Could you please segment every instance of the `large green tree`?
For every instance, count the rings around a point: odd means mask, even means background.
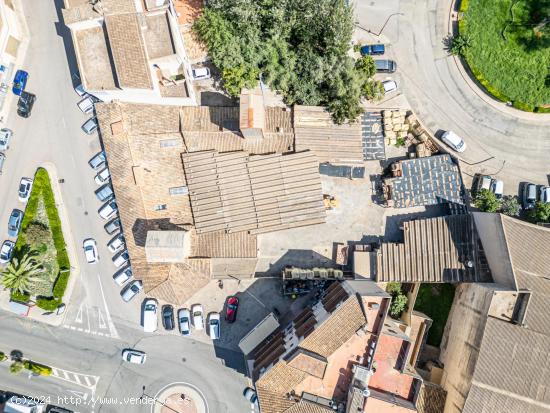
[[[534,208],[529,212],[528,217],[531,222],[536,223],[550,223],[550,203],[546,203],[539,201],[537,201]]]
[[[194,29],[207,46],[213,62],[220,70],[224,86],[228,93],[237,97],[242,87],[252,88],[256,85],[260,77],[273,89],[281,92],[287,104],[326,105],[338,123],[356,119],[361,112],[361,96],[371,98],[378,87],[364,88],[374,73],[372,59],[366,58],[360,59],[356,67],[354,60],[348,55],[354,26],[352,9],[342,0],[210,0],[204,12],[194,25]]]
[[[40,281],[40,275],[43,271],[42,267],[35,259],[35,255],[32,251],[20,258],[14,257],[2,273],[2,284],[5,288],[17,291],[22,294],[28,292],[32,292],[33,286]]]

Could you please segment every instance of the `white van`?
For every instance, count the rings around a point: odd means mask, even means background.
[[[143,314],[143,324],[144,332],[152,332],[156,331],[158,326],[157,307],[158,307],[156,301],[153,299],[147,299],[145,302]]]
[[[446,131],[442,136],[442,141],[449,146],[454,150],[461,153],[465,151],[466,147],[466,145],[462,138],[460,138],[457,134],[452,131]]]

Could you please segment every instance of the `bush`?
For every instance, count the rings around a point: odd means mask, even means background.
[[[518,200],[517,197],[513,196],[505,196],[502,198],[501,205],[501,212],[506,215],[511,216],[518,216],[520,211],[520,205]]]
[[[533,105],[517,101],[513,101],[512,104],[513,107],[520,110],[528,112],[534,112],[535,110],[535,106]]]
[[[452,37],[450,48],[450,53],[454,55],[461,56],[465,55],[467,49],[471,46],[471,40],[467,35],[459,34],[453,38]]]
[[[16,290],[12,290],[10,294],[10,299],[13,301],[15,301],[23,303],[28,303],[30,299],[30,295],[28,294],[23,294]]]
[[[469,0],[461,0],[460,3],[459,11],[462,12],[463,12],[467,11],[469,4]]]
[[[39,297],[36,301],[36,305],[40,308],[46,311],[55,311],[59,306],[62,303],[61,298],[47,297]]]
[[[399,282],[388,282],[386,286],[386,292],[387,292],[393,296],[401,293],[401,283]]]
[[[33,362],[29,360],[25,360],[23,363],[24,368],[31,371],[36,374],[44,376],[50,376],[52,372],[52,368],[48,366]]]
[[[500,209],[501,205],[500,200],[496,198],[496,195],[492,191],[485,189],[481,189],[476,195],[474,202],[474,205],[482,211],[485,212],[492,212],[492,213],[496,212]]]
[[[546,223],[550,222],[550,204],[539,201],[537,201],[534,208],[530,210],[528,214],[528,218],[531,222],[536,224],[539,223]]]
[[[494,88],[483,76],[470,62],[468,59],[466,59],[471,72],[477,80],[488,93],[498,100],[504,102],[508,102],[511,100],[506,96],[502,93]]]
[[[66,271],[61,270],[55,282],[53,290],[53,296],[61,299],[64,295],[68,282],[70,275],[70,271],[68,270],[64,270]]]
[[[8,359],[8,357],[5,353],[1,352],[0,353],[0,362],[2,362]]]
[[[14,374],[18,374],[23,368],[23,364],[22,362],[17,360],[18,361],[14,361],[10,366],[10,373]]]
[[[404,310],[405,310],[408,300],[407,296],[401,293],[397,294],[399,295],[394,296],[391,303],[389,312],[391,316],[395,318],[399,317]]]
[[[550,113],[550,107],[536,107],[535,110],[536,113]]]

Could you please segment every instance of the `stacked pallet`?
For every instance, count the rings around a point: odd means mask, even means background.
[[[405,111],[395,110],[386,110],[382,111],[383,117],[384,133],[385,141],[386,145],[397,145],[398,140],[405,139],[409,130],[409,125],[406,120],[407,113]]]

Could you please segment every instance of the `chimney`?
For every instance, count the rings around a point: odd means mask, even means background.
[[[240,112],[239,123],[241,132],[246,140],[263,139],[264,135],[263,134],[265,126],[265,110],[263,94],[259,86],[252,90],[242,89],[240,97]]]

